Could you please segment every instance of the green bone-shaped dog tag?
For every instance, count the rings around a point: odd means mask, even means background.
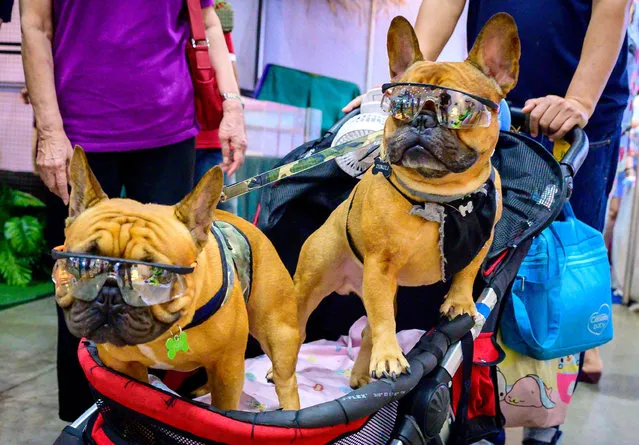
[[[186,331],[182,331],[179,335],[176,335],[167,339],[166,343],[167,355],[170,360],[174,359],[178,351],[187,352],[189,348]]]

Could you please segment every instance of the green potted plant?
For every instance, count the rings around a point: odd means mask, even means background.
[[[0,283],[4,283],[10,286],[25,287],[36,281],[47,280],[50,273],[44,260],[47,250],[44,235],[45,204],[34,196],[2,185],[0,189]]]

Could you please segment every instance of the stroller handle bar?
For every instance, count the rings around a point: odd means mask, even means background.
[[[565,176],[574,177],[585,160],[589,151],[589,143],[587,135],[581,127],[575,127],[568,132],[564,138],[571,146],[560,161],[559,161]],[[523,113],[521,109],[512,107],[510,110],[511,114],[512,124],[514,127],[518,127],[525,132],[529,132],[529,121],[530,115]]]

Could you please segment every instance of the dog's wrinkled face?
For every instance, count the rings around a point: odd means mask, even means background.
[[[391,24],[388,35],[388,50],[391,75],[394,81],[436,85],[468,93],[497,103],[514,87],[518,74],[520,47],[516,27],[512,17],[506,14],[497,14],[484,27],[466,61],[457,63],[436,63],[423,60],[413,28],[403,17],[396,17]],[[485,111],[490,114],[490,125],[472,128],[452,129],[440,124],[437,111],[439,104],[429,100],[425,104],[418,116],[410,122],[388,117],[385,127],[384,151],[387,157],[397,171],[416,177],[412,172],[417,172],[422,180],[443,178],[450,174],[460,174],[487,163],[497,142],[499,131],[497,111],[486,106]]]
[[[194,263],[200,250],[206,241],[214,210],[220,194],[222,183],[222,171],[214,168],[205,176],[192,193],[176,206],[145,205],[135,201],[122,199],[107,199],[89,168],[82,148],[76,147],[71,166],[71,186],[70,214],[65,232],[65,252],[85,254],[188,267]],[[68,292],[56,287],[57,302],[64,311],[65,319],[71,333],[79,337],[85,337],[98,343],[108,343],[118,346],[143,344],[152,341],[165,332],[189,310],[194,310],[195,299],[193,277],[187,274],[182,277],[184,290],[177,298],[165,303],[142,307],[134,307],[126,303],[116,280],[109,277],[96,292],[94,301],[85,301],[74,298],[72,287]]]

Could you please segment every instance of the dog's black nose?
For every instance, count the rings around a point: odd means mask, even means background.
[[[430,110],[426,110],[418,115],[411,123],[411,126],[420,130],[437,127],[438,123],[437,117],[435,111]]]
[[[117,282],[114,278],[108,278],[105,282],[99,293],[98,297],[95,302],[96,306],[104,310],[111,310],[118,306],[124,304],[123,298]]]

